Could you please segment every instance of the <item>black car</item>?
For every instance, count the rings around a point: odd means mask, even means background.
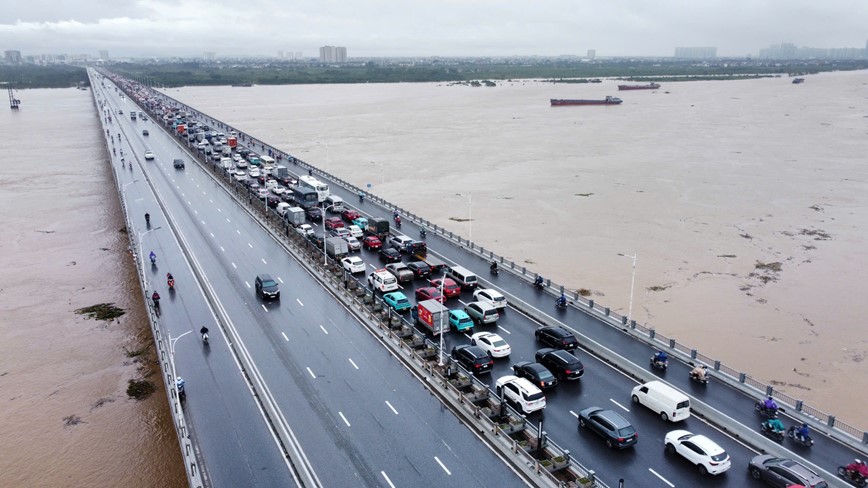
[[[451,354],[452,359],[459,363],[471,373],[476,374],[490,372],[493,366],[494,362],[490,355],[480,347],[468,345],[461,345],[453,347]]]
[[[379,252],[380,259],[388,263],[393,263],[401,261],[401,253],[397,250],[393,248],[389,247],[390,248],[384,247]]]
[[[548,369],[557,377],[561,379],[575,380],[581,378],[584,372],[583,363],[568,351],[549,348],[545,348],[537,351],[535,356],[536,360]]]
[[[250,154],[251,151],[249,149],[245,148],[242,148],[237,150],[237,153],[246,159],[247,155]]]
[[[535,385],[542,389],[554,388],[558,382],[557,378],[546,368],[542,364],[528,361],[521,361],[512,366],[515,376],[525,378],[532,382]]]
[[[422,261],[414,261],[407,264],[407,266],[414,274],[415,278],[424,278],[430,276],[431,272],[430,266],[426,263]]]
[[[317,207],[311,207],[305,211],[306,217],[309,220],[313,222],[318,222],[322,220],[322,210]]]
[[[622,449],[634,446],[636,444],[638,437],[636,430],[626,419],[616,412],[596,407],[590,407],[580,411],[578,420],[579,430],[583,428],[587,428],[595,432],[604,438],[608,447],[613,448]]]
[[[174,168],[177,169],[184,169],[185,167],[185,163],[183,159],[174,159],[173,164]]]
[[[277,206],[281,201],[279,197],[274,195],[268,195],[267,198],[267,206],[271,208],[276,208]]]
[[[769,455],[759,455],[752,458],[749,464],[749,471],[752,478],[763,481],[770,486],[783,488],[791,486],[801,486],[815,488],[824,488],[828,486],[827,482],[811,469],[792,459],[779,458]]]
[[[142,135],[145,136],[149,136],[149,131],[147,129],[143,129],[142,131]]]
[[[258,296],[264,299],[268,298],[271,299],[279,299],[280,295],[280,291],[277,282],[272,279],[269,274],[259,274],[255,280],[255,289]]]
[[[578,342],[575,336],[568,330],[560,326],[541,327],[534,332],[536,340],[551,348],[567,350],[575,350],[578,346]]]
[[[313,243],[314,246],[321,250],[324,246],[324,242],[323,237],[319,236],[315,234],[309,234],[308,236],[308,240]]]

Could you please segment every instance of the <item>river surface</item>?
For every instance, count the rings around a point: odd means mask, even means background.
[[[133,263],[129,256],[124,224],[91,92],[72,89],[46,90],[17,91],[22,103],[20,111],[0,110],[0,131],[9,143],[0,157],[0,298],[0,487],[83,487],[87,486],[186,487],[186,477],[155,355]],[[89,319],[74,313],[76,309],[110,301],[127,313],[110,323]],[[154,383],[158,392],[142,402],[127,397],[127,380],[146,378]]]
[[[504,82],[492,88],[433,83],[180,88],[166,93],[302,159],[371,191],[573,290],[586,289],[597,302],[626,316],[630,308],[632,259],[620,255],[638,255],[631,317],[662,333],[861,428],[868,427],[864,406],[868,396],[868,344],[864,321],[868,311],[868,283],[862,278],[868,268],[868,164],[868,72],[820,73],[795,86],[787,77],[751,80],[667,83],[658,91],[617,92],[616,81],[585,85],[551,84],[528,81]],[[549,107],[549,98],[601,98],[617,95],[625,100],[621,106]]]

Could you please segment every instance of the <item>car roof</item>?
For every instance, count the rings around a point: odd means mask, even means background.
[[[487,302],[475,301],[476,302],[472,302],[467,306],[475,305],[479,307],[482,311],[494,310],[496,308]]]
[[[500,338],[500,336],[494,333],[485,331],[480,332],[475,333],[470,337],[473,339],[484,337],[492,337],[490,338],[496,337]]]
[[[603,417],[611,423],[617,430],[625,427],[631,426],[631,423],[618,413],[609,409],[603,409],[599,407],[590,407],[585,409],[580,412],[586,415],[595,415]]]
[[[723,448],[713,441],[705,436],[697,434],[698,435],[692,435],[689,440],[704,450],[707,454],[712,455],[720,454],[726,452]]]
[[[401,292],[399,291],[395,291],[393,292],[387,293],[383,296],[390,296],[397,299],[404,298],[404,299],[408,298]]]
[[[454,315],[458,318],[469,318],[469,316],[462,310],[457,309],[453,310],[450,310],[450,315]]]

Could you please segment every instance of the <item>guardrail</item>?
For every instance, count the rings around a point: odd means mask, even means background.
[[[185,470],[189,485],[196,488],[207,486],[207,482],[204,478],[196,454],[198,450],[194,444],[187,425],[182,403],[179,396],[176,381],[177,377],[173,357],[171,353],[171,339],[164,335],[158,313],[154,308],[147,295],[146,277],[142,273],[141,258],[135,237],[127,232],[130,241],[129,248],[131,250],[145,305],[149,323],[158,355],[162,379],[167,392],[167,396],[174,425],[184,461]],[[132,221],[127,209],[126,202],[123,196],[123,189],[116,173],[117,169],[109,157],[111,172],[117,188],[122,212],[127,229],[133,229]],[[105,119],[102,115],[102,107],[98,104],[96,90],[92,90],[99,120],[104,131],[109,128],[104,124]],[[107,154],[111,151],[108,135],[105,140]],[[91,87],[97,86],[91,79]]]

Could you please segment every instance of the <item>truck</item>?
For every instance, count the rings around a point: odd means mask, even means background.
[[[230,148],[235,149],[237,146],[237,137],[233,136],[229,136],[227,139],[227,144]]]
[[[277,165],[273,173],[274,176],[279,179],[287,178],[289,175],[288,169],[287,167],[282,165]]]
[[[433,277],[442,273],[446,270],[447,266],[446,263],[430,254],[427,253],[427,247],[418,253],[414,253],[414,256],[417,260],[425,262],[431,269],[431,275],[433,279]]]
[[[338,237],[329,237],[325,239],[326,253],[334,259],[339,259],[349,254],[347,241]]]
[[[416,323],[421,325],[435,336],[445,331],[449,331],[449,316],[448,318],[449,309],[436,300],[425,300],[418,303],[415,313]]]
[[[307,209],[318,206],[318,202],[317,191],[296,186],[291,186],[292,195],[294,200],[298,206]]]
[[[368,234],[376,236],[385,241],[385,240],[389,235],[389,222],[387,218],[372,217],[368,220],[365,232]]]
[[[303,208],[299,207],[291,207],[286,209],[284,217],[287,222],[291,225],[296,227],[300,225],[305,223],[305,212]]]

